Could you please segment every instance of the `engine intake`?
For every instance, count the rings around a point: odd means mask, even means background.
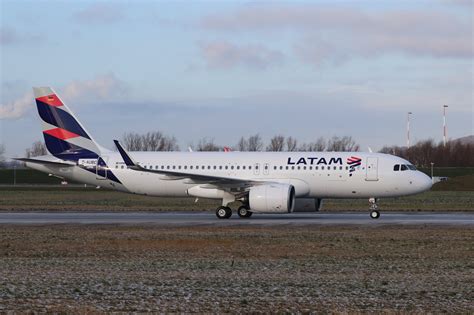
[[[289,213],[293,211],[295,200],[295,188],[291,185],[274,183],[276,184],[268,184],[252,187],[249,192],[249,207],[252,212],[283,213]]]

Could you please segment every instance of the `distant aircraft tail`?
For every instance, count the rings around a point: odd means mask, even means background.
[[[36,87],[33,88],[39,115],[43,122],[43,134],[46,146],[49,152],[53,155],[64,160],[76,161],[80,159],[94,158],[98,158],[101,152],[100,147],[94,140],[77,119],[72,112],[59,97],[50,87]]]

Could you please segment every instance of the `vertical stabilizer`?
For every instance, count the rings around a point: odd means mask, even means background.
[[[76,161],[80,159],[97,158],[100,156],[100,147],[81,124],[70,110],[53,90],[51,87],[37,87],[33,88],[39,115],[43,123],[43,134],[46,146],[49,152],[60,159]]]

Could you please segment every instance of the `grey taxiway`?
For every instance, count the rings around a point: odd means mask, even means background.
[[[0,224],[36,225],[49,224],[116,224],[139,225],[148,224],[174,226],[183,226],[206,225],[214,226],[247,225],[275,226],[280,225],[377,225],[383,224],[390,225],[418,225],[422,224],[439,225],[463,225],[474,226],[474,212],[382,212],[380,219],[371,219],[367,212],[326,212],[282,214],[254,214],[251,218],[241,219],[235,214],[229,219],[218,219],[213,212],[202,212],[181,211],[177,212],[0,212]]]

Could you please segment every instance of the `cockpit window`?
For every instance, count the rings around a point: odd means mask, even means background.
[[[402,164],[401,167],[401,171],[404,171],[408,170],[408,169],[407,165]]]
[[[398,163],[396,166],[395,164],[393,170],[395,171],[399,171],[400,167],[400,166]]]
[[[413,165],[407,165],[410,170],[416,170],[416,167]]]

